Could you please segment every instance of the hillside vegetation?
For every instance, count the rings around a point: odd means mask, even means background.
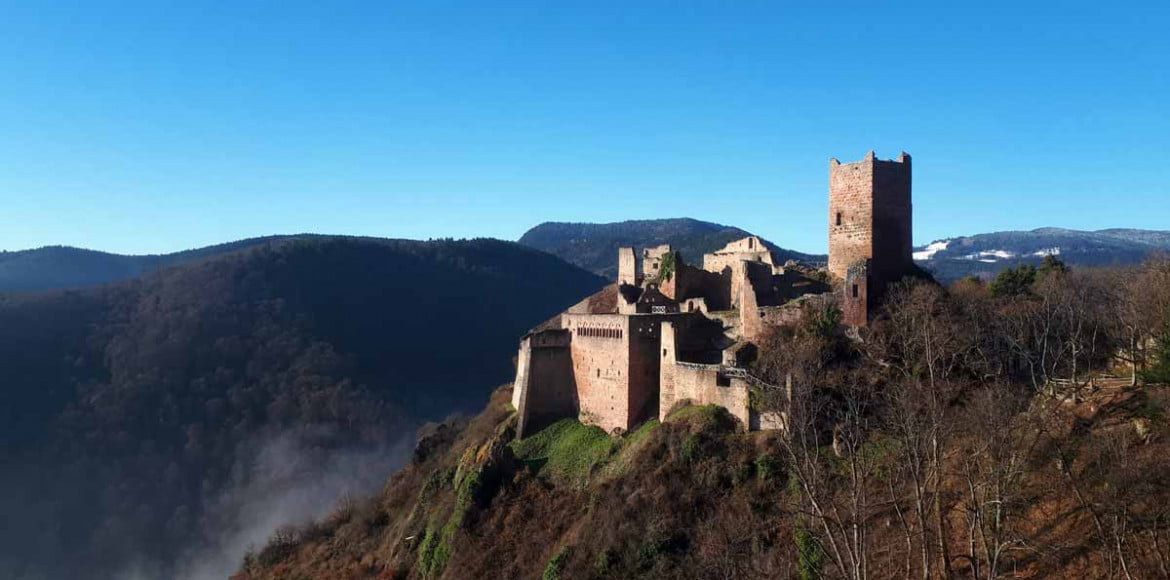
[[[547,222],[532,228],[520,238],[519,243],[551,253],[569,262],[610,279],[617,278],[617,249],[627,245],[639,248],[668,244],[681,253],[688,263],[701,265],[703,254],[710,253],[723,247],[729,242],[753,235],[739,228],[686,218],[639,220],[605,224]],[[806,254],[780,248],[769,242],[765,241],[776,254],[781,264],[790,259],[810,261],[824,261],[826,257]]]
[[[339,503],[332,515],[309,526],[285,529],[246,557],[234,579],[611,578],[1166,578],[1170,556],[1170,431],[1167,387],[1155,381],[1170,367],[1170,262],[1122,272],[1068,270],[1052,261],[1023,284],[965,282],[948,291],[922,281],[896,289],[884,316],[852,339],[812,317],[806,327],[776,333],[763,344],[756,371],[778,385],[790,379],[794,390],[756,392],[753,404],[787,412],[787,431],[746,433],[719,407],[682,407],[621,437],[566,419],[518,442],[507,387],[496,391],[479,417],[429,428],[419,440],[412,461],[373,498]]]
[[[226,575],[242,551],[249,529],[318,510],[322,498],[303,495],[305,479],[326,480],[331,494],[361,487],[360,477],[383,478],[403,461],[405,452],[395,452],[423,421],[478,407],[493,386],[511,378],[516,336],[602,285],[603,280],[548,255],[512,243],[489,240],[421,242],[336,238],[279,240],[105,287],[0,297],[0,506],[7,522],[0,532],[0,578],[184,577],[216,555],[215,549],[235,550],[225,568],[203,570],[198,576]]]

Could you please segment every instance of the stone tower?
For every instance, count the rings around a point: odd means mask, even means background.
[[[878,160],[872,150],[859,162],[842,164],[836,159],[830,160],[829,271],[843,283],[843,312],[846,324],[865,325],[869,315],[870,304],[880,300],[887,286],[908,274],[913,267],[912,245],[911,156],[904,152],[895,160]]]

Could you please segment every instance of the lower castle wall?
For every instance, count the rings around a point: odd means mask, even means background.
[[[677,362],[676,346],[678,338],[678,330],[670,322],[663,322],[662,327],[662,360],[660,371],[658,417],[662,421],[676,405],[684,401],[697,405],[716,404],[724,407],[734,416],[741,421],[745,429],[753,425],[749,403],[749,392],[746,383],[739,379],[720,376],[719,366]]]
[[[607,431],[618,429],[628,429],[629,392],[624,386],[629,378],[630,358],[628,316],[618,315],[579,315],[565,314],[562,319],[564,326],[572,335],[571,358],[581,421],[599,426]]]
[[[558,419],[576,416],[578,404],[568,338],[564,331],[549,331],[524,338],[517,359],[517,375],[513,385],[512,405],[516,408],[518,419],[518,434],[522,437],[525,433],[537,430]]]

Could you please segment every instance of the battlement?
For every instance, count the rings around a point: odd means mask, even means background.
[[[846,163],[842,163],[836,158],[830,158],[830,167],[835,168],[841,166],[857,166],[877,164],[894,164],[909,165],[911,162],[911,156],[905,152],[901,152],[897,158],[888,160],[878,159],[874,150],[870,150],[862,160],[856,162]]]

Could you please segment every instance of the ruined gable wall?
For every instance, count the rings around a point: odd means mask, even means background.
[[[608,431],[618,428],[627,429],[629,423],[628,412],[629,406],[628,387],[630,363],[628,316],[615,314],[605,315],[583,315],[565,314],[562,319],[566,329],[572,333],[571,359],[579,408],[579,417],[582,422],[597,425]]]
[[[841,164],[835,159],[830,160],[829,225],[829,270],[836,278],[844,280],[849,265],[873,257],[873,197],[874,155],[872,151],[861,162]]]
[[[732,242],[719,251],[703,255],[703,269],[709,272],[721,273],[727,268],[731,268],[740,261],[761,262],[767,264],[775,269],[773,257],[771,253],[758,237],[753,236]]]

